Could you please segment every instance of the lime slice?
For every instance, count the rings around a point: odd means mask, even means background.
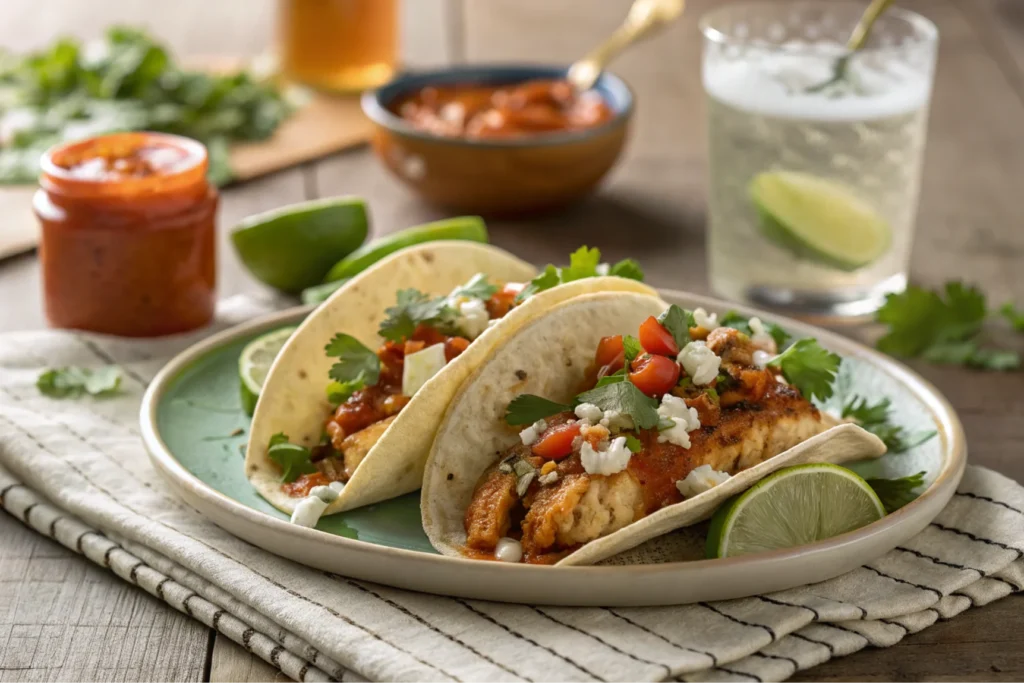
[[[251,416],[254,412],[257,400],[266,377],[274,360],[285,343],[296,329],[295,327],[285,327],[261,336],[248,343],[244,348],[239,359],[239,371],[242,406],[246,413]]]
[[[852,471],[834,464],[805,464],[782,469],[763,479],[747,491],[729,500],[716,511],[709,528],[706,550],[708,558],[727,557],[801,546],[858,529],[882,518],[886,514],[883,505],[868,483]]]
[[[779,171],[762,173],[755,177],[748,190],[760,216],[762,231],[769,239],[803,258],[846,271],[856,270],[874,262],[888,250],[892,237],[891,227],[873,208],[842,184],[803,173]]]
[[[337,197],[290,205],[268,212],[249,217],[236,227],[231,236],[238,255],[255,278],[272,287],[290,293],[297,293],[307,287],[320,283],[334,264],[357,249],[365,240],[368,230],[368,218],[366,204],[362,199],[354,197]]]

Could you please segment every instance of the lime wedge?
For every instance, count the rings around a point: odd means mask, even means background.
[[[248,343],[244,348],[239,358],[240,391],[243,409],[250,417],[253,413],[263,384],[274,360],[285,343],[297,328],[287,326],[261,336]]]
[[[846,271],[856,270],[874,262],[888,250],[892,237],[891,227],[872,207],[840,183],[802,173],[778,171],[759,174],[750,184],[749,192],[760,216],[762,231],[769,239],[803,258]]]
[[[867,482],[851,470],[832,464],[805,464],[782,469],[763,479],[747,491],[729,500],[718,509],[712,519],[707,538],[706,552],[708,557],[729,557],[805,545],[858,529],[882,518],[886,514],[881,501]]]
[[[307,287],[320,283],[334,264],[357,249],[365,240],[368,230],[368,216],[365,201],[355,197],[336,197],[291,205],[247,218],[235,228],[231,236],[239,257],[255,278],[272,287],[290,293],[297,293]]]

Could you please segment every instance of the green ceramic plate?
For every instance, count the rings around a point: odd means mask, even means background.
[[[284,515],[256,494],[244,477],[242,451],[250,424],[239,398],[237,361],[244,344],[262,333],[300,321],[309,310],[293,308],[212,336],[174,358],[153,381],[143,400],[141,415],[143,437],[154,465],[184,500],[219,525],[251,543],[305,564],[399,587],[464,597],[537,604],[596,605],[651,605],[733,598],[811,583],[843,573],[907,540],[931,521],[952,495],[965,467],[966,455],[961,425],[943,397],[916,375],[885,357],[837,335],[804,324],[740,307],[741,312],[776,321],[797,335],[813,335],[846,358],[840,391],[875,397],[890,396],[898,423],[912,430],[937,429],[939,437],[903,455],[889,455],[854,469],[866,476],[901,476],[925,470],[930,485],[917,501],[863,529],[802,548],[721,560],[693,560],[641,566],[549,567],[485,562],[440,556],[431,548],[421,527],[417,494],[322,519],[315,530],[292,526]],[[701,305],[712,312],[735,308],[722,302],[680,293],[662,292],[666,300],[691,308]]]

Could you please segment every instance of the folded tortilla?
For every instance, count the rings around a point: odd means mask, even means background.
[[[301,498],[289,496],[281,490],[280,469],[267,455],[269,437],[283,431],[292,443],[310,447],[319,443],[326,420],[333,410],[326,396],[329,369],[336,359],[326,357],[324,347],[337,332],[347,333],[372,350],[381,343],[377,330],[400,289],[414,288],[433,296],[446,295],[478,273],[485,273],[492,282],[528,282],[536,273],[535,267],[496,247],[465,241],[439,241],[401,250],[371,267],[345,284],[304,321],[277,356],[263,387],[252,422],[245,463],[246,476],[259,494],[279,509],[290,514]],[[650,293],[655,291],[640,282],[616,277],[595,277],[560,285],[530,297],[474,340],[468,348],[425,383],[396,417],[357,468],[336,501],[323,514],[331,514],[393,498],[420,489],[427,453],[448,403],[475,367],[484,362],[500,341],[553,306],[569,298],[604,289]]]
[[[520,428],[507,425],[503,417],[510,401],[521,393],[533,394],[562,403],[570,403],[586,378],[586,373],[601,337],[635,331],[647,317],[659,315],[668,305],[657,297],[638,293],[600,292],[567,300],[507,337],[484,364],[480,365],[453,399],[441,423],[426,463],[421,498],[422,524],[432,544],[441,554],[464,557],[466,538],[464,517],[481,476],[507,448],[518,441]],[[781,467],[808,462],[842,462],[878,457],[887,450],[879,438],[852,424],[841,424],[821,433],[780,454],[739,473],[710,490],[650,514],[606,536],[590,541],[558,562],[556,566],[594,564],[671,531],[709,518],[721,503]],[[824,425],[836,424],[823,414]]]

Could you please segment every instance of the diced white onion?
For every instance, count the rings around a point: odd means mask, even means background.
[[[405,396],[413,396],[419,389],[447,364],[444,348],[444,344],[438,343],[405,356],[403,367],[402,392]]]
[[[291,516],[291,523],[301,526],[310,528],[315,527],[320,517],[327,508],[328,504],[316,496],[310,495],[298,502]]]

